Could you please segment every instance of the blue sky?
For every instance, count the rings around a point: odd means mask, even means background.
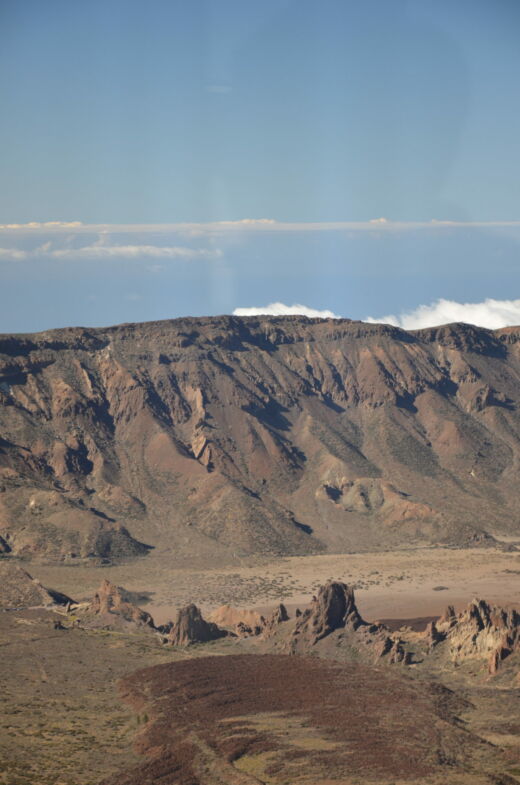
[[[515,0],[368,0],[362,3],[345,0],[184,1],[90,0],[86,2],[1,0],[0,7],[0,153],[1,159],[0,224],[82,221],[83,227],[0,228],[0,331],[24,331],[79,323],[88,325],[221,312],[273,302],[299,303],[355,318],[403,313],[443,297],[460,303],[519,298],[518,271],[520,164],[520,106],[516,98],[520,81],[520,4]],[[214,230],[210,222],[274,219],[276,226],[230,225]],[[197,231],[177,228],[185,223],[198,224]],[[380,216],[388,219],[385,226],[369,223]]]

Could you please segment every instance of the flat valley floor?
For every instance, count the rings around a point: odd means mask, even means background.
[[[440,615],[449,603],[458,609],[476,597],[504,606],[520,605],[520,552],[489,549],[451,549],[434,547],[409,550],[280,558],[272,561],[261,559],[240,560],[220,568],[204,569],[176,564],[174,554],[151,552],[148,557],[119,566],[98,568],[78,566],[68,567],[39,565],[32,571],[44,585],[58,589],[78,600],[90,597],[104,578],[141,595],[140,605],[151,613],[157,623],[164,623],[173,617],[178,608],[190,602],[198,604],[205,614],[224,604],[267,610],[281,601],[289,607],[305,606],[318,588],[328,580],[338,580],[355,587],[359,611],[369,620],[388,618],[402,619]]]

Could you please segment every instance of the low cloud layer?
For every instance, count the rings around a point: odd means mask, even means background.
[[[90,224],[79,221],[55,221],[0,224],[0,233],[22,235],[74,233],[79,234],[102,232],[109,233],[138,233],[171,234],[216,235],[234,233],[249,233],[340,232],[380,232],[397,233],[409,231],[437,231],[461,229],[468,230],[520,229],[520,221],[459,221],[434,219],[422,221],[396,221],[383,217],[374,218],[362,221],[312,222],[287,222],[269,218],[256,218],[246,217],[241,219],[200,222],[192,222],[153,224]]]
[[[132,245],[110,245],[95,244],[78,248],[56,249],[47,253],[54,258],[72,259],[76,258],[85,259],[125,258],[149,258],[172,259],[178,258],[182,259],[211,258],[221,256],[221,251],[217,249],[194,248],[178,246]]]
[[[67,230],[80,228],[85,225],[80,221],[73,221],[69,222],[57,221],[40,222],[36,221],[24,223],[0,224],[0,230],[30,230],[39,229],[50,230],[67,229]]]
[[[464,322],[491,329],[498,329],[505,326],[520,325],[520,299],[512,300],[503,300],[487,299],[480,303],[462,303],[444,299],[440,299],[429,305],[422,305],[414,310],[396,315],[391,314],[379,318],[367,317],[366,321],[373,323],[387,323],[406,329],[418,329],[456,322]]]
[[[419,329],[456,322],[464,322],[491,329],[520,325],[520,300],[505,300],[487,299],[480,303],[461,303],[445,299],[441,299],[429,305],[422,305],[411,311],[397,315],[391,314],[377,318],[368,316],[364,321],[371,323],[382,323],[391,324],[409,330]],[[263,307],[241,307],[234,310],[232,315],[243,316],[268,315],[278,316],[289,315],[302,315],[321,318],[343,318],[329,310],[319,310],[300,304],[289,305],[279,302],[275,302]]]
[[[222,250],[214,248],[196,248],[185,246],[168,246],[145,244],[138,244],[110,245],[104,238],[86,246],[78,247],[69,246],[63,247],[56,247],[51,241],[30,250],[0,247],[0,260],[13,261],[21,261],[41,258],[67,260],[138,259],[185,259],[183,260],[217,258],[222,256]]]
[[[279,302],[275,302],[263,307],[247,307],[237,308],[233,311],[233,315],[240,316],[271,315],[275,316],[292,315],[303,315],[308,317],[329,318],[341,318],[329,310],[319,310],[311,308],[301,304],[296,304],[289,306]]]

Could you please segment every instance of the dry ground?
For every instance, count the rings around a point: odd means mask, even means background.
[[[0,693],[3,705],[0,722],[0,785],[93,785],[120,771],[140,765],[133,743],[153,713],[148,708],[132,709],[120,701],[116,682],[141,668],[212,654],[238,654],[249,650],[244,642],[220,641],[181,652],[162,648],[153,634],[132,635],[113,631],[53,630],[53,612],[37,610],[0,613]],[[42,583],[79,599],[91,595],[105,576],[135,593],[141,603],[160,623],[188,600],[200,603],[206,611],[226,602],[247,607],[268,607],[281,600],[293,606],[305,605],[318,586],[331,577],[356,585],[359,609],[366,618],[405,618],[436,615],[449,603],[463,605],[475,595],[503,604],[520,604],[520,554],[491,550],[422,549],[383,553],[318,556],[243,564],[205,570],[171,565],[166,557],[152,554],[147,558],[108,568],[58,567],[34,564],[23,565]],[[268,749],[239,755],[233,768],[238,783],[256,782],[293,785],[292,773],[303,758],[324,763],[321,781],[314,767],[312,785],[338,784],[338,778],[326,768],[339,740],[330,738],[330,726],[308,724],[301,712],[281,719],[288,707],[258,704],[254,712],[237,705],[228,716],[249,725],[256,736],[269,737]],[[520,693],[516,685],[487,682],[481,673],[456,675],[447,685],[471,701],[461,714],[470,731],[504,751],[497,771],[507,771],[513,783],[520,772]],[[474,771],[449,769],[449,779],[435,772],[415,779],[395,770],[393,779],[378,780],[399,785],[403,782],[480,785]],[[289,767],[270,776],[269,771],[279,757],[276,736],[287,731],[294,749]],[[196,742],[213,774],[216,765],[210,739],[203,737]],[[345,785],[367,781],[352,771],[340,781]],[[405,730],[395,741],[397,758],[403,758],[402,741],[409,733]],[[380,730],[379,719],[369,712],[368,716]],[[264,676],[255,676],[259,693]],[[232,785],[224,772],[221,783]],[[446,681],[445,674],[437,673],[434,678]],[[208,695],[214,687],[208,682]]]
[[[355,585],[358,607],[367,618],[408,618],[439,615],[449,603],[461,608],[476,596],[501,604],[520,604],[520,553],[495,550],[429,548],[385,552],[284,558],[273,561],[239,560],[231,566],[202,569],[176,564],[173,555],[156,553],[123,565],[102,568],[34,565],[33,573],[44,585],[60,589],[76,599],[91,596],[104,577],[142,595],[142,600],[149,599],[145,607],[158,623],[166,622],[180,605],[195,601],[206,613],[222,604],[265,608],[281,601],[290,605],[306,605],[317,588],[331,578]]]
[[[169,662],[183,655],[159,646],[156,636],[147,634],[132,635],[121,633],[80,629],[54,630],[54,619],[71,622],[60,615],[42,609],[18,612],[0,612],[0,692],[2,708],[0,714],[0,784],[5,785],[93,785],[109,773],[138,761],[132,750],[135,734],[143,717],[136,716],[118,698],[117,683],[121,677],[138,668],[162,662]]]

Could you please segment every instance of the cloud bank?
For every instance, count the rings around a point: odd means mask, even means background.
[[[382,231],[390,233],[421,230],[429,231],[485,229],[520,229],[520,221],[463,221],[431,219],[422,221],[401,221],[381,217],[360,221],[308,222],[291,222],[281,221],[271,218],[258,218],[246,217],[241,219],[200,222],[177,222],[158,224],[122,224],[84,223],[80,221],[55,221],[0,224],[0,232],[10,234],[62,234],[66,232],[76,234],[103,232],[108,233],[185,233],[214,235],[239,232],[243,233],[326,232],[331,231],[344,232],[348,231],[373,233]]]
[[[218,258],[222,256],[222,250],[215,248],[196,248],[185,246],[166,246],[145,244],[131,245],[109,245],[104,237],[90,245],[79,247],[68,246],[62,247],[56,247],[51,241],[30,250],[0,247],[0,260],[13,261],[21,261],[41,258],[67,260],[74,261],[78,260],[127,259],[143,259],[147,258],[160,259],[205,259]]]
[[[273,315],[273,316],[294,315],[303,315],[308,317],[329,318],[343,318],[328,310],[317,310],[301,304],[296,304],[289,306],[279,302],[275,302],[263,307],[241,307],[237,308],[233,311],[233,315],[240,316]]]
[[[204,258],[212,258],[221,256],[222,252],[218,249],[194,248],[179,246],[131,245],[115,245],[94,244],[77,248],[54,249],[46,253],[53,258],[70,259],[84,259],[129,258],[153,258],[168,259],[181,258],[185,259]]]
[[[85,225],[80,221],[62,222],[64,221],[52,221],[44,222],[32,221],[24,223],[0,224],[0,230],[16,230],[25,229],[29,230],[38,229],[52,230],[63,229],[77,229]]]
[[[489,298],[479,303],[462,303],[445,299],[440,299],[429,305],[420,305],[416,309],[396,315],[391,314],[378,318],[369,316],[364,321],[371,323],[386,323],[408,330],[414,330],[456,322],[464,322],[490,329],[498,329],[503,327],[520,325],[520,299],[512,300],[498,300]],[[289,305],[279,302],[275,302],[263,307],[240,307],[233,310],[233,315],[242,316],[271,315],[275,316],[292,315],[304,315],[310,317],[341,319],[342,317],[329,310],[319,310],[300,304]]]
[[[429,305],[422,305],[411,311],[402,313],[398,315],[389,314],[380,318],[367,317],[365,321],[372,323],[388,323],[409,330],[419,329],[456,322],[464,322],[491,329],[498,329],[502,327],[520,325],[520,299],[512,300],[504,300],[488,299],[479,303],[461,303],[445,299],[440,299]]]

